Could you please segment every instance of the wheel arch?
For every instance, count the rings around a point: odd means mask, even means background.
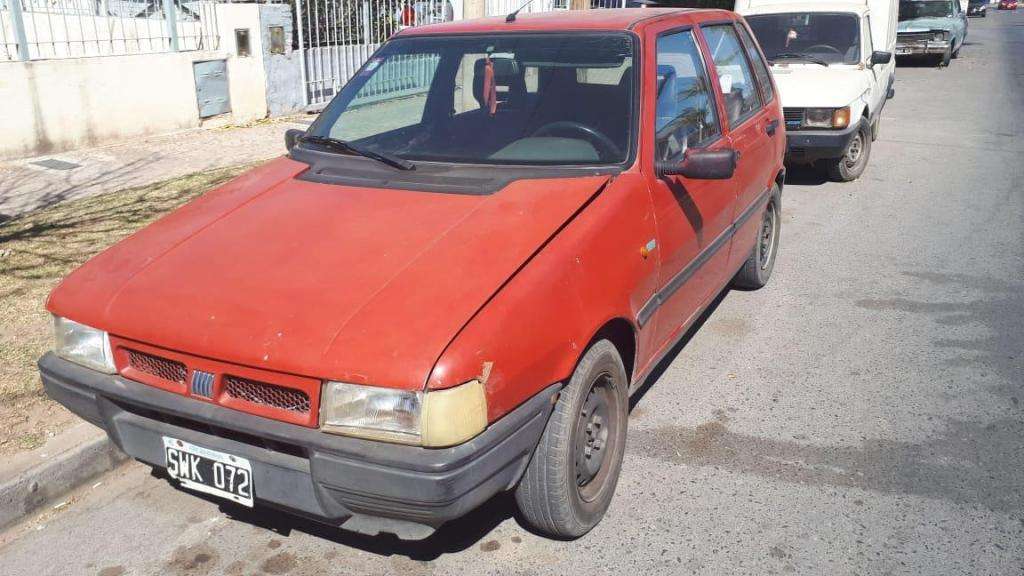
[[[626,371],[627,381],[631,383],[635,369],[637,346],[637,332],[635,326],[625,318],[615,317],[605,322],[594,334],[577,360],[577,364],[589,348],[595,343],[603,339],[610,341],[615,347],[619,354]]]

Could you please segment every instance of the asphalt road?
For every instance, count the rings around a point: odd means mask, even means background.
[[[422,543],[360,537],[268,513],[248,514],[184,494],[134,464],[81,491],[67,504],[0,535],[0,575],[230,574],[685,574],[1022,574],[1024,564],[1024,143],[1024,11],[971,21],[969,43],[949,70],[902,65],[868,171],[860,181],[845,185],[825,183],[807,171],[795,173],[785,192],[782,249],[771,285],[760,292],[729,292],[635,405],[622,481],[608,516],[591,534],[575,542],[548,541],[523,529],[513,517],[509,498],[500,498]]]

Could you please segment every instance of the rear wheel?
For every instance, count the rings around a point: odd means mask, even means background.
[[[860,177],[866,168],[870,155],[872,139],[867,122],[861,122],[860,127],[854,135],[841,158],[827,161],[826,168],[831,179],[838,182],[847,182],[852,181]]]
[[[771,276],[778,251],[781,227],[781,212],[779,204],[779,189],[777,183],[772,190],[769,202],[763,214],[757,240],[751,254],[733,279],[733,285],[742,289],[758,289],[766,285]]]
[[[610,504],[620,473],[625,446],[628,411],[628,381],[622,361],[614,345],[606,340],[600,340],[590,347],[581,359],[568,384],[561,392],[541,439],[515,492],[517,505],[525,521],[533,528],[552,537],[570,539],[584,535],[600,521]]]

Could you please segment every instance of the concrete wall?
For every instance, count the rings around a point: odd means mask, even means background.
[[[292,49],[293,19],[290,5],[285,4],[267,4],[259,7],[262,34],[263,60],[266,82],[266,100],[269,116],[278,116],[292,113],[302,109],[304,105],[299,53]],[[284,30],[285,54],[270,54],[271,39],[270,28],[274,26],[282,26]]]
[[[260,4],[219,4],[216,10],[221,37],[219,50],[58,59],[0,63],[0,160],[49,153],[193,127],[200,125],[193,70],[193,61],[227,59],[231,111],[229,121],[239,124],[268,116],[266,61],[261,41]],[[234,30],[239,28],[250,28],[251,56],[242,58],[237,55]],[[284,72],[275,71],[276,82],[285,83]],[[290,51],[290,34],[287,38]]]
[[[0,63],[0,159],[46,153],[92,145],[139,135],[164,132],[197,126],[199,122],[192,68],[192,61],[224,57],[218,52],[188,52]]]

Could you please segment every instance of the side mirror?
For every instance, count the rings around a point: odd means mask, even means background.
[[[891,52],[883,51],[875,51],[871,54],[870,61],[870,65],[882,64],[886,64],[891,61],[893,56]]]
[[[687,178],[696,179],[721,180],[731,178],[734,174],[737,162],[737,154],[735,150],[729,149],[721,149],[712,151],[691,149],[686,152],[682,161],[678,163],[665,162],[658,164],[658,172],[660,176],[680,175]]]
[[[290,152],[297,142],[300,136],[304,135],[304,131],[299,129],[288,129],[285,133],[285,141],[286,149]]]

